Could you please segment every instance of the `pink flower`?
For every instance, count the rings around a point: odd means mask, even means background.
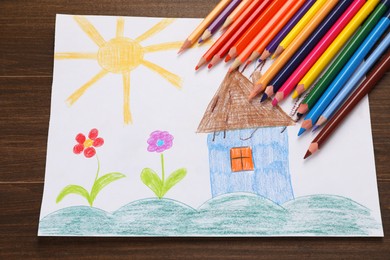
[[[89,134],[88,135],[88,139],[86,138],[84,134],[81,133],[77,134],[76,138],[75,138],[78,144],[77,144],[73,147],[73,151],[75,154],[79,154],[84,151],[84,155],[86,158],[90,158],[94,156],[96,153],[96,151],[94,147],[99,147],[103,145],[104,143],[104,139],[100,137],[98,137],[98,130],[94,128],[94,129],[90,130]]]
[[[155,152],[160,153],[172,147],[173,136],[171,135],[166,131],[155,131],[150,134],[150,138],[146,141],[149,145],[147,149],[150,152]]]

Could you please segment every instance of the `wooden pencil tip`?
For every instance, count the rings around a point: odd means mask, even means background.
[[[208,69],[211,69],[213,66],[214,65],[210,63],[209,65],[208,63]]]
[[[294,99],[298,98],[299,95],[297,91],[295,89],[292,95],[293,100]]]
[[[263,102],[268,99],[268,95],[265,93],[264,92],[261,98],[260,102]]]
[[[314,125],[312,129],[312,132],[314,132],[321,126],[319,125]]]
[[[275,97],[272,101],[272,106],[275,106],[273,107],[277,106],[278,102],[278,101]]]
[[[232,57],[228,54],[225,59],[225,63],[226,62],[230,61]]]
[[[298,120],[300,120],[303,115],[304,114],[302,114],[298,112],[296,115],[297,115]]]
[[[306,129],[301,127],[298,133],[298,136],[301,136],[306,130]]]
[[[312,154],[308,149],[304,157],[304,159],[305,159],[312,155]]]
[[[195,68],[195,70],[198,70],[199,68],[198,64]]]
[[[187,40],[189,39],[186,39],[181,47],[178,52],[178,54],[180,54],[190,47],[192,45],[190,41]]]

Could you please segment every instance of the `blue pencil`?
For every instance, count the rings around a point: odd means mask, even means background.
[[[283,28],[273,39],[268,45],[265,49],[261,56],[260,55],[259,62],[260,62],[266,59],[272,54],[274,53],[277,48],[279,44],[291,30],[300,20],[303,16],[311,7],[316,1],[317,0],[308,0],[298,11]]]
[[[313,132],[319,127],[325,123],[338,109],[354,89],[359,85],[358,83],[364,78],[366,74],[371,68],[379,59],[390,45],[390,33],[388,33],[385,38],[375,49],[372,53],[358,69],[350,79],[345,85],[340,92],[335,98],[329,105],[320,117],[313,128]]]
[[[298,133],[298,137],[307,130],[313,126],[313,122],[316,122],[320,116],[324,111],[333,99],[338,93],[347,81],[362,62],[364,58],[375,44],[388,28],[390,24],[390,9],[386,14],[379,22],[371,32],[366,38],[362,44],[348,62],[342,70],[333,81],[319,100],[306,116],[304,120]]]
[[[304,43],[290,59],[270,82],[265,90],[261,99],[261,103],[269,97],[275,94],[277,91],[295,70],[329,30],[343,14],[353,1],[351,0],[346,0],[344,1],[340,1],[333,9],[313,32]]]

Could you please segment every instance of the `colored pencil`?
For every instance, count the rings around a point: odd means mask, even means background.
[[[246,65],[250,64],[253,61],[259,57],[261,53],[265,50],[265,48],[267,45],[276,35],[293,16],[300,8],[306,1],[307,0],[301,1],[296,0],[294,5],[283,15],[282,15],[280,19],[276,20],[276,21],[272,27],[271,25],[271,30],[262,37],[258,34],[255,39],[251,43],[251,44],[255,43],[255,47],[250,56],[246,61]]]
[[[234,58],[242,52],[246,47],[255,37],[263,28],[268,22],[278,11],[285,4],[285,0],[274,0],[276,1],[271,1],[269,5],[265,10],[250,27],[241,37],[234,45],[230,50],[225,60],[226,63],[232,58]]]
[[[354,0],[352,4],[349,4],[348,10],[343,9],[342,14],[339,18],[329,30],[316,45],[312,49],[309,54],[304,57],[302,63],[297,65],[295,70],[288,78],[279,89],[274,98],[272,102],[274,106],[284,99],[286,97],[293,91],[298,82],[302,79],[305,74],[312,66],[329,46],[355,15],[364,4],[366,0]],[[343,4],[347,3],[344,0],[342,3]]]
[[[182,52],[190,47],[197,41],[204,31],[212,22],[222,11],[231,1],[232,0],[221,0],[217,5],[206,17],[196,28],[187,38],[183,43],[178,53],[182,53]]]
[[[336,56],[339,51],[355,32],[358,28],[379,3],[379,0],[369,0],[365,4],[350,22],[327,49],[301,80],[296,88],[298,94],[302,93],[304,89],[305,90],[310,87],[320,74],[332,60]],[[297,96],[294,90],[294,92],[293,98]]]
[[[234,70],[247,60],[251,56],[247,63],[248,64],[258,56],[260,52],[256,52],[257,48],[261,48],[261,52],[277,33],[299,9],[303,4],[307,0],[287,0],[285,3],[278,11],[268,22],[262,29],[238,56],[232,64],[229,70],[230,71]],[[258,55],[252,58],[254,52]]]
[[[367,19],[361,27],[352,38],[330,66],[311,91],[304,99],[297,110],[297,116],[299,118],[312,108],[326,89],[331,83],[368,35],[388,9],[390,4],[389,0],[381,2]],[[334,41],[339,44],[344,44],[345,41],[339,41],[346,38],[343,37],[347,34],[347,38],[351,34],[357,24],[355,19],[365,19],[365,15],[361,16],[359,13],[365,14],[364,9],[367,6],[367,2],[358,13]],[[297,88],[293,94],[293,98],[298,96]],[[338,46],[333,44],[328,48],[329,50],[332,46],[338,50]],[[319,59],[316,64],[320,62],[323,55]],[[322,58],[327,58],[327,55]]]
[[[362,44],[334,80],[327,89],[315,105],[310,111],[307,115],[302,123],[301,127],[299,131],[298,136],[299,136],[307,130],[311,128],[313,124],[317,121],[319,117],[341,89],[352,74],[362,62],[364,58],[370,50],[379,39],[384,33],[390,25],[390,13],[388,12],[385,18],[384,16],[367,37]]]
[[[242,28],[246,22],[255,11],[257,7],[259,7],[261,0],[254,0],[248,8],[243,12],[241,16],[236,19],[235,21],[216,41],[206,52],[201,58],[198,63],[195,69],[198,69],[206,63],[211,61],[214,55],[218,53],[229,41],[238,31],[245,31]]]
[[[227,17],[224,23],[221,28],[221,29],[225,29],[226,28],[235,22],[248,7],[252,4],[253,0],[242,0],[240,4],[238,5],[236,9],[234,9],[232,13]]]
[[[340,108],[332,118],[325,126],[310,144],[308,149],[303,159],[305,159],[313,154],[319,150],[326,142],[339,125],[356,106],[376,85],[379,81],[390,69],[390,51],[389,49],[380,61],[369,73],[366,78],[355,91]]]
[[[287,48],[275,61],[259,80],[256,83],[254,88],[250,94],[248,98],[253,99],[257,95],[261,93],[269,82],[280,70],[298,49],[309,36],[321,22],[331,11],[335,5],[340,1],[338,0],[328,0],[303,29],[291,43]]]
[[[308,55],[316,45],[316,44],[320,42],[323,37],[343,14],[353,0],[349,0],[345,1],[340,1],[326,17],[295,53],[283,67],[270,82],[266,88],[260,101],[265,101],[269,97],[273,95],[281,88],[283,84]]]
[[[212,58],[208,68],[210,68],[220,62],[223,58],[233,46],[247,30],[261,14],[268,6],[271,2],[271,0],[254,0],[254,2],[247,8],[236,22],[237,24],[241,19],[245,22],[237,29],[233,30],[234,34],[230,37],[226,37],[227,41]],[[228,30],[231,28],[229,26]],[[234,25],[230,26],[233,27]]]
[[[294,15],[278,34],[277,34],[267,46],[262,54],[259,59],[259,63],[260,62],[266,59],[272,54],[273,54],[280,43],[292,29],[307,12],[316,1],[317,0],[308,0]]]
[[[287,35],[280,43],[275,52],[274,57],[276,57],[286,49],[290,44],[297,36],[310,21],[318,12],[323,6],[327,1],[328,0],[317,0],[315,4],[311,7],[298,23],[297,23]]]
[[[222,25],[226,19],[231,13],[237,7],[241,1],[242,0],[232,0],[225,8],[209,26],[204,32],[200,38],[198,42],[199,43],[201,43],[211,37]]]
[[[375,63],[388,48],[390,45],[390,33],[388,33],[382,42],[377,46],[369,57],[365,61],[362,66],[359,67],[350,79],[345,85],[342,89],[332,101],[319,118],[314,127],[313,128],[313,132],[319,127],[325,123],[337,110],[358,84],[364,77],[365,75]]]

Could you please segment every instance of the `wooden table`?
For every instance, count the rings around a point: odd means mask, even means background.
[[[49,119],[53,61],[55,13],[72,14],[139,16],[174,17],[204,17],[219,0],[102,0],[96,1],[72,0],[0,0],[0,7],[0,247],[0,259],[26,258],[48,258],[67,257],[75,259],[92,257],[159,258],[260,258],[293,258],[314,256],[324,258],[362,258],[390,259],[390,238],[290,238],[70,238],[51,238],[37,237],[37,230],[44,180],[46,147]],[[370,95],[372,123],[380,200],[385,234],[390,234],[390,115],[390,76],[388,73],[380,84]]]

